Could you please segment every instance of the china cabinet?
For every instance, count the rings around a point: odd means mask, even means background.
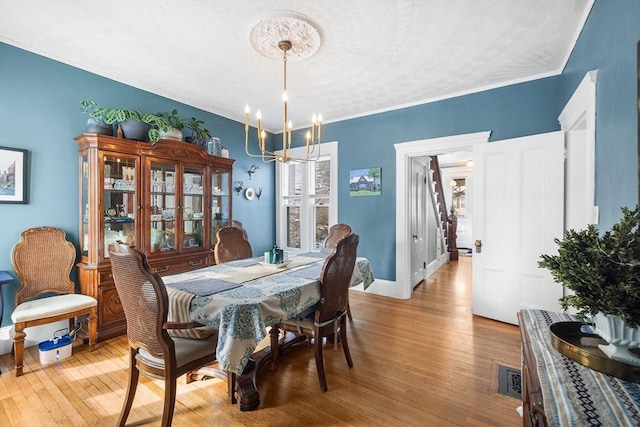
[[[82,292],[98,299],[98,342],[127,332],[124,313],[112,278],[108,252],[109,244],[118,240],[137,247],[145,252],[151,266],[161,275],[174,274],[208,266],[214,263],[213,251],[217,229],[232,222],[232,167],[235,160],[209,155],[203,148],[180,141],[161,140],[154,144],[95,134],[83,134],[75,137],[79,150],[79,186],[80,198],[79,244],[81,259],[77,269]]]

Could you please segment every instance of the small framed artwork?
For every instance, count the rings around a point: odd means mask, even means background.
[[[28,204],[28,150],[0,146],[0,203]]]
[[[372,167],[364,169],[350,170],[349,178],[350,194],[351,197],[369,196],[377,196],[381,195],[381,167]]]

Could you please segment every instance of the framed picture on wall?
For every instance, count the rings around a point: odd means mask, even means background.
[[[28,204],[28,151],[24,149],[20,149],[0,146],[0,203]]]
[[[381,167],[372,167],[364,169],[350,170],[349,179],[350,197],[368,196],[377,196],[381,195]]]

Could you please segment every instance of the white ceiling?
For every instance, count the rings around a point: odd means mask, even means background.
[[[280,133],[282,124],[282,62],[265,58],[253,50],[249,40],[250,31],[261,20],[280,14],[294,14],[310,20],[320,28],[322,43],[317,53],[304,61],[288,63],[288,88],[291,118],[295,128],[306,126],[313,112],[322,112],[326,123],[561,73],[594,0],[310,0],[284,1],[256,0],[180,1],[100,0],[1,0],[0,5],[0,41],[10,44],[117,81],[235,120],[243,122],[245,103],[262,110],[265,128]]]

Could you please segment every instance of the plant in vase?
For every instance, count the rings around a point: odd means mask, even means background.
[[[100,107],[95,100],[81,101],[81,111],[89,114],[93,119],[100,120],[107,124],[117,123],[123,133],[125,138],[143,141],[147,139],[152,142],[157,142],[159,139],[159,130],[168,130],[169,124],[166,119],[157,115],[148,113],[143,114],[136,110],[123,108],[112,108]]]
[[[166,132],[161,129],[159,131],[159,135],[160,139],[165,139],[182,140],[183,136],[182,130],[184,129],[185,125],[185,121],[183,117],[179,115],[176,109],[173,109],[171,113],[165,112],[161,112],[156,114],[157,116],[166,119],[169,125],[169,128]]]
[[[609,345],[599,345],[600,349],[610,358],[640,366],[640,358],[628,350],[640,346],[640,204],[633,210],[622,208],[623,217],[610,230],[601,234],[593,224],[580,231],[570,230],[564,232],[563,240],[555,239],[558,246],[558,255],[542,255],[538,266],[548,269],[556,281],[566,286],[574,294],[561,297],[560,302],[564,309],[575,307],[579,318],[583,320],[593,316],[597,332]]]

